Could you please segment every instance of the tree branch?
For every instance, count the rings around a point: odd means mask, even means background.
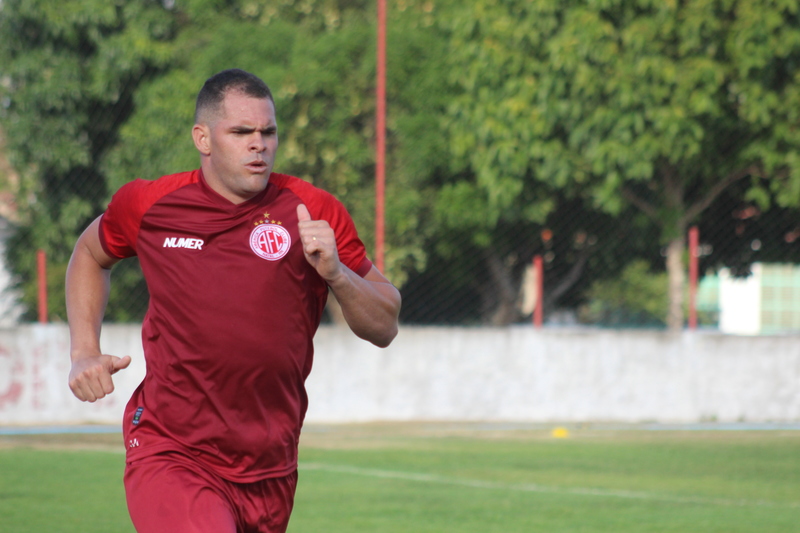
[[[559,299],[566,292],[576,283],[580,280],[585,266],[589,258],[592,254],[596,246],[588,245],[578,251],[578,259],[572,266],[567,274],[559,280],[556,286],[550,291],[544,299],[544,305],[545,309],[551,308]]]
[[[750,175],[764,176],[761,170],[757,165],[752,165],[734,172],[733,172],[715,184],[702,199],[691,206],[686,211],[686,220],[689,221],[695,219],[701,213],[710,206],[713,201],[727,188],[734,183]]]
[[[623,197],[653,220],[657,221],[659,220],[658,211],[654,206],[633,192],[630,188],[623,186],[621,192]]]

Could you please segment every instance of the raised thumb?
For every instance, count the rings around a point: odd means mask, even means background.
[[[308,221],[312,220],[310,213],[305,205],[301,203],[297,207],[297,216],[299,222]]]

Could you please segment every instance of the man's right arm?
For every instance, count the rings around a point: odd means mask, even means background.
[[[80,400],[93,402],[112,392],[114,388],[111,376],[118,371],[127,367],[131,360],[128,355],[122,358],[103,354],[100,350],[100,332],[110,289],[110,276],[111,268],[119,259],[109,256],[103,249],[100,241],[99,228],[101,217],[98,217],[82,234],[76,244],[66,273],[66,302],[70,333],[70,354],[72,365],[69,377],[69,385],[74,395]]]

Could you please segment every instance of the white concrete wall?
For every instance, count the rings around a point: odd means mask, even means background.
[[[69,350],[69,334],[66,325],[40,325],[36,324],[0,330],[0,424],[27,424],[120,423],[124,405],[144,375],[144,364],[141,345],[141,330],[140,326],[116,325],[105,325],[101,341],[106,353],[133,356],[133,362],[127,370],[115,376],[115,392],[106,398],[93,404],[81,402],[74,398],[68,386],[68,374],[70,369]]]
[[[690,332],[674,335],[662,332],[561,329],[536,330],[523,326],[501,329],[404,327],[395,342],[388,349],[380,350],[354,337],[349,331],[324,326],[316,337],[317,357],[308,385],[310,404],[308,422],[345,422],[378,420],[545,421],[696,422],[701,421],[800,422],[800,337],[752,337]],[[116,375],[116,392],[93,405],[76,401],[68,388],[68,333],[65,326],[32,326],[0,331],[0,424],[119,423],[124,403],[143,377],[144,369],[138,326],[105,326],[102,349],[116,355],[133,355],[132,367]]]

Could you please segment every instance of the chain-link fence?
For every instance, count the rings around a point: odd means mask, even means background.
[[[544,323],[552,325],[587,325],[627,327],[665,327],[669,303],[669,281],[667,271],[667,246],[656,227],[632,208],[618,217],[582,210],[572,202],[565,202],[543,225],[506,227],[490,249],[478,250],[463,240],[454,246],[460,250],[455,256],[435,259],[432,267],[413,276],[403,288],[404,302],[403,317],[407,323],[431,324],[499,324],[530,323],[537,299],[534,259],[537,255],[543,258],[543,292]],[[731,326],[730,331],[772,332],[800,330],[800,315],[791,302],[800,284],[800,234],[800,211],[773,207],[765,211],[729,193],[716,200],[695,226],[699,231],[699,246],[693,252],[688,248],[688,233],[683,236],[686,247],[680,263],[685,283],[682,295],[688,318],[690,282],[689,273],[690,252],[698,256],[699,274],[695,303],[700,327],[719,328],[722,312],[731,320],[754,304],[766,310],[785,301],[781,320],[753,317],[749,325]],[[783,270],[783,278],[756,301],[743,300],[741,286],[766,283],[752,274],[756,264],[758,272]]]
[[[800,329],[793,301],[800,255],[800,217],[797,185],[799,98],[794,89],[800,52],[794,44],[778,51],[763,43],[800,41],[800,25],[788,9],[752,0],[712,9],[616,2],[612,10],[597,3],[434,2],[408,0],[391,7],[388,42],[387,273],[405,297],[400,320],[407,324],[493,325],[528,324],[539,305],[545,326],[579,324],[608,327],[681,327],[697,306],[699,326],[738,332],[770,333]],[[100,16],[75,3],[66,10],[69,17],[51,16],[62,3],[49,0],[35,13],[19,0],[0,2],[0,214],[13,222],[5,240],[7,265],[26,320],[37,319],[36,249],[48,254],[47,290],[51,320],[66,320],[62,281],[71,250],[82,229],[103,210],[113,192],[128,180],[193,169],[198,160],[188,135],[196,92],[207,76],[234,65],[257,73],[272,84],[282,135],[276,170],[300,176],[337,195],[351,211],[369,251],[374,250],[374,15],[371,3],[358,1],[229,2],[212,16],[189,2],[129,2]],[[135,259],[116,265],[106,317],[119,322],[141,321],[147,308],[147,289]],[[699,263],[697,294],[688,273],[695,255]],[[687,247],[690,228],[700,231],[697,250]],[[760,25],[748,22],[762,14],[770,20]],[[338,320],[333,307],[325,320]]]
[[[405,324],[488,325],[530,324],[540,300],[545,326],[588,325],[607,327],[665,327],[669,301],[669,283],[666,267],[667,243],[662,242],[658,229],[633,208],[615,216],[586,209],[576,200],[564,200],[543,224],[518,224],[498,228],[490,246],[481,248],[467,235],[455,236],[444,249],[436,239],[427,245],[430,255],[426,269],[410,273],[401,290],[404,300],[401,318]],[[730,192],[713,203],[695,227],[701,235],[697,249],[686,248],[681,265],[685,285],[682,293],[687,318],[691,315],[689,292],[693,287],[688,274],[692,253],[698,258],[700,277],[694,304],[700,328],[720,328],[735,333],[777,333],[800,330],[800,211],[774,207],[764,211]],[[126,322],[142,320],[148,305],[147,288],[135,258],[115,265],[108,315],[112,320]],[[330,307],[325,320],[334,322],[340,314]],[[543,294],[539,298],[537,278],[542,275]],[[542,270],[537,272],[534,262],[541,257]]]

